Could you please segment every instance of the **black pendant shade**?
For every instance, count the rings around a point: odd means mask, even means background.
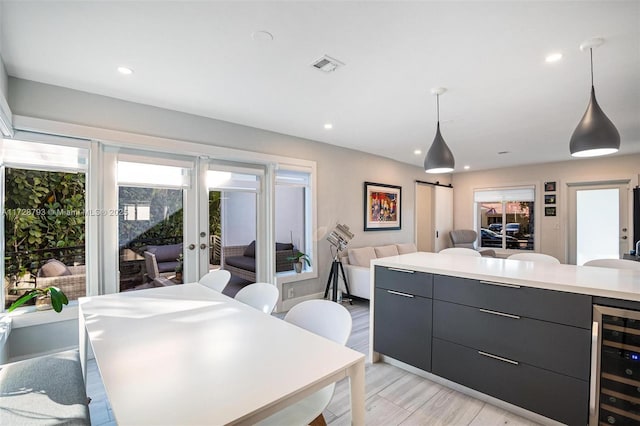
[[[431,93],[436,94],[437,102],[437,131],[431,146],[428,151],[425,158],[424,163],[425,173],[448,173],[454,171],[455,161],[452,152],[445,142],[440,132],[439,117],[439,95],[445,92],[446,88],[434,88]]]
[[[620,136],[615,126],[602,110],[596,100],[593,79],[593,47],[599,47],[604,41],[601,37],[584,42],[580,47],[581,51],[589,48],[590,55],[591,75],[591,88],[590,101],[584,114],[573,133],[570,142],[570,152],[572,156],[579,157],[588,157],[605,155],[613,153],[618,151],[620,146]]]
[[[452,153],[442,137],[440,130],[439,121],[437,124],[437,131],[432,144],[426,155],[424,163],[424,168],[427,173],[447,173],[453,171],[455,165],[455,161]]]
[[[574,131],[570,141],[570,151],[572,156],[581,157],[586,157],[610,154],[618,151],[620,146],[620,136],[615,126],[602,110],[596,100],[594,87],[592,85],[590,100],[586,111],[578,125]]]

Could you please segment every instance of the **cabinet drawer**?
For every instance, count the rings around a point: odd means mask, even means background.
[[[434,338],[433,343],[433,357],[432,361],[433,373],[455,382],[542,415],[570,425],[587,424],[588,418],[588,405],[589,389],[588,382],[521,363],[517,365],[482,355],[476,350]]]
[[[523,317],[517,318],[505,316],[499,312],[434,300],[433,336],[472,348],[488,352],[584,380],[589,380],[591,337],[590,330]]]
[[[589,329],[591,328],[592,305],[591,296],[526,287],[511,286],[495,282],[483,281],[440,275],[434,275],[434,298],[445,301],[451,302],[538,319]]]
[[[419,296],[432,298],[433,290],[433,275],[431,274],[403,269],[375,266],[375,287],[388,289]]]
[[[391,290],[376,288],[375,293],[374,332],[374,350],[381,353],[426,371],[431,371],[432,306],[432,299],[415,296],[409,297],[397,294]]]

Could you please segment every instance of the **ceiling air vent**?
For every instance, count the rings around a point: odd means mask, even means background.
[[[312,66],[322,71],[327,73],[335,71],[339,66],[344,66],[345,64],[335,59],[326,55],[321,58],[313,62]]]

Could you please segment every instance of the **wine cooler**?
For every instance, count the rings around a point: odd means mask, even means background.
[[[591,385],[589,426],[621,425],[640,425],[640,312],[602,306],[594,305]]]

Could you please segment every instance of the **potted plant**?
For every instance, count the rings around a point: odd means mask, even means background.
[[[286,259],[292,261],[296,272],[301,273],[302,272],[303,262],[307,264],[307,266],[311,267],[310,260],[310,259],[308,255],[302,252],[297,252],[292,255]]]
[[[69,302],[67,297],[59,288],[52,286],[44,288],[35,288],[28,291],[8,307],[8,313],[19,307],[31,299],[36,298],[36,309],[40,310],[49,309],[51,306],[58,314],[63,309],[63,305],[68,305]]]

